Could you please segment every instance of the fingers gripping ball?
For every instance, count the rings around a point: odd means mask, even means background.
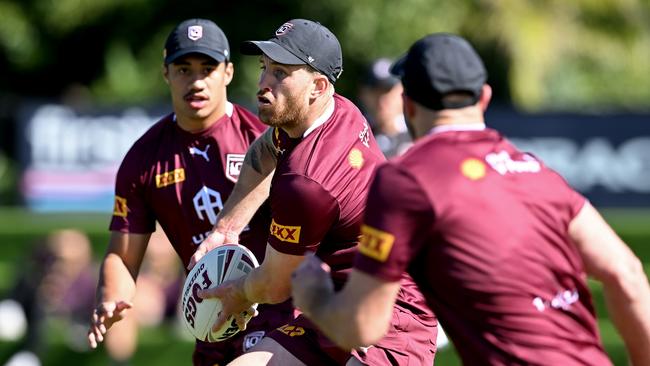
[[[225,281],[236,279],[246,274],[259,265],[254,255],[244,246],[237,244],[228,244],[216,248],[207,253],[193,268],[189,273],[184,284],[182,295],[182,302],[183,320],[190,332],[195,338],[207,342],[219,342],[227,339],[240,331],[232,315],[218,331],[212,333],[211,328],[217,318],[222,306],[219,299],[202,299],[197,295],[200,290],[214,287]],[[246,323],[252,318],[253,314],[245,313]]]

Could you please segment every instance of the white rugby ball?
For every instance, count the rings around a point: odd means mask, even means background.
[[[217,342],[225,340],[231,337],[239,331],[235,319],[232,315],[218,331],[212,333],[211,329],[222,308],[220,299],[203,299],[198,296],[199,290],[215,287],[225,281],[236,279],[247,274],[260,264],[250,250],[240,244],[226,244],[212,250],[202,257],[190,271],[185,281],[182,293],[182,304],[183,320],[192,335],[199,340],[207,342]],[[252,318],[252,314],[245,313],[245,317],[247,322]]]

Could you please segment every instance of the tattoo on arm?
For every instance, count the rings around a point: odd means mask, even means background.
[[[263,175],[267,175],[275,168],[277,160],[277,154],[273,142],[272,135],[274,128],[269,128],[257,139],[252,143],[245,157],[244,163],[249,165],[257,172]]]

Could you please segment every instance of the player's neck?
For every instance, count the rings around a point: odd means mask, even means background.
[[[209,116],[205,117],[201,117],[183,116],[176,114],[176,119],[179,127],[184,130],[191,133],[196,133],[204,130],[210,127],[216,123],[220,118],[226,114],[226,108],[225,103],[214,110]]]
[[[305,117],[296,127],[285,130],[290,137],[295,138],[303,137],[305,134],[314,129],[326,121],[332,113],[334,105],[334,98],[330,97],[325,98],[321,98],[311,105]]]

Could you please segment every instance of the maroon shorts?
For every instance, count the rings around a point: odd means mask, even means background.
[[[310,366],[327,365],[344,365],[350,357],[354,356],[366,365],[432,365],[436,349],[437,323],[435,319],[428,317],[421,318],[395,306],[390,327],[386,336],[376,344],[366,349],[349,352],[338,347],[318,330],[314,324],[302,315],[282,327],[270,332],[267,336],[273,339],[304,363]]]
[[[221,342],[210,343],[197,340],[193,356],[193,366],[204,366],[225,365],[251,348],[269,332],[285,324],[293,319],[294,315],[291,300],[288,300],[283,303],[275,305],[269,305],[263,304],[258,307],[259,315],[251,319],[247,326],[246,330],[238,333],[228,340]]]

